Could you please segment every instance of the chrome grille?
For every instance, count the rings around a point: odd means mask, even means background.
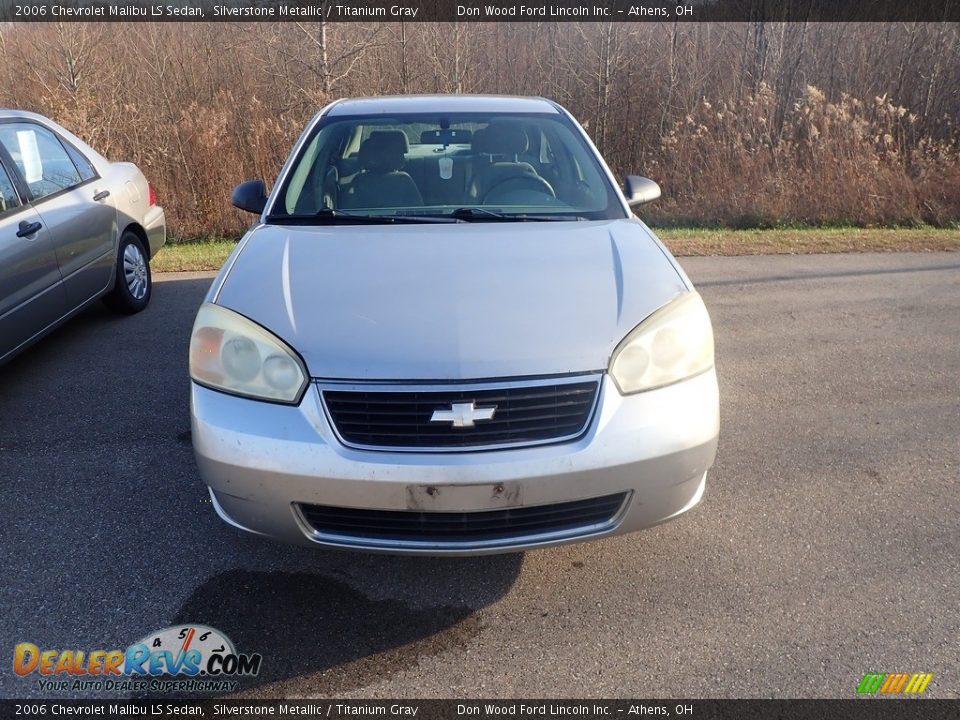
[[[387,386],[369,386],[344,389],[325,387],[321,389],[323,400],[336,431],[345,444],[362,448],[453,451],[562,442],[577,438],[585,432],[596,404],[600,381],[598,376],[533,381],[497,385],[489,383],[430,388],[380,389]],[[492,418],[476,420],[471,426],[457,427],[453,421],[431,421],[435,414],[449,416],[451,408],[468,406],[472,403],[478,417],[489,414],[489,408],[496,408]]]

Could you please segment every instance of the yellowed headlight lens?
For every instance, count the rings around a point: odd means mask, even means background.
[[[198,383],[229,393],[257,399],[293,403],[298,401],[307,382],[307,372],[300,359],[285,343],[257,324],[241,315],[220,306],[207,303],[200,308],[192,332],[190,350],[190,376]]]
[[[688,292],[678,297],[651,315],[625,337],[613,354],[609,370],[611,376],[622,394],[631,394],[668,385],[708,370],[714,363],[714,341],[709,315],[698,292]]]

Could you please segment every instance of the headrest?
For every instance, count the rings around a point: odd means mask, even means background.
[[[474,132],[471,145],[474,152],[495,155],[517,155],[525,152],[528,147],[527,135],[520,126],[509,123],[499,123],[495,122],[480,130]]]
[[[361,167],[367,170],[385,172],[397,170],[403,167],[408,146],[406,134],[400,130],[372,131],[368,138],[361,143],[359,154],[359,160]]]

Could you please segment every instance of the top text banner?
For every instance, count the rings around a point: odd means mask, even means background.
[[[739,21],[802,22],[830,21],[851,22],[960,22],[960,0],[688,0],[672,1],[650,0],[565,0],[516,2],[512,0],[395,0],[389,3],[378,0],[13,0],[0,0],[0,22],[281,22],[285,21],[372,22],[695,22]]]

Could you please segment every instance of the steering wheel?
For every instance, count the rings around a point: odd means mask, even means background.
[[[505,196],[520,191],[530,191],[546,195],[551,198],[556,198],[555,192],[551,185],[544,179],[535,175],[519,175],[501,180],[490,187],[485,193],[482,199],[482,204],[495,204],[499,202],[504,202]]]

